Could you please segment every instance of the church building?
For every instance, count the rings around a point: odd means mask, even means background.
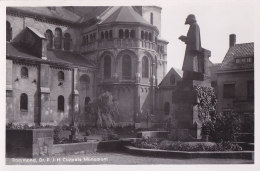
[[[72,114],[78,122],[88,124],[86,106],[104,92],[109,91],[118,102],[119,112],[119,123],[124,124],[132,124],[138,122],[138,117],[148,112],[157,118],[174,114],[172,100],[163,97],[172,92],[172,87],[182,76],[172,68],[167,75],[167,46],[168,42],[161,37],[161,8],[154,6],[118,6],[80,7],[74,6],[72,7],[7,7],[6,12],[6,105],[7,123],[50,124],[56,125],[70,122]]]

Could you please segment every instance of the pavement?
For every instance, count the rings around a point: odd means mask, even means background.
[[[207,158],[185,159],[179,159],[165,158],[157,157],[141,156],[137,156],[130,154],[124,153],[120,153],[104,152],[106,153],[93,152],[93,153],[73,155],[67,155],[47,157],[41,157],[33,159],[27,158],[6,158],[6,164],[9,165],[101,165],[113,164],[122,165],[134,165],[139,164],[137,165],[146,164],[168,164],[172,165],[179,164],[185,165],[186,164],[252,164],[255,162],[251,160],[237,159],[213,159]]]

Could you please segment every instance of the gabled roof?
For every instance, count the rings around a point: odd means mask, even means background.
[[[130,6],[123,6],[121,7],[120,7],[106,19],[102,22],[101,23],[101,24],[112,23],[124,22],[125,23],[139,23],[153,26],[149,23],[138,13]]]
[[[81,23],[85,22],[91,19],[95,18],[99,16],[106,10],[110,7],[108,6],[87,6],[89,7],[83,6],[85,7],[81,6],[71,6],[67,7],[63,7],[70,11],[82,17],[81,18],[79,21]]]
[[[251,69],[254,67],[254,63],[235,63],[235,58],[253,57],[254,59],[254,44],[253,42],[251,43],[235,44],[235,46],[231,47],[230,47],[223,60],[221,66],[220,64],[219,70],[234,70],[247,69]]]
[[[6,45],[6,56],[18,59],[23,59],[31,61],[36,61],[44,63],[52,63],[69,66],[73,66],[73,65],[85,67],[94,67],[95,65],[94,61],[87,59],[83,56],[80,54],[76,54],[78,53],[52,49],[54,50],[47,50],[46,52],[47,60],[44,60],[36,56],[31,55],[27,50],[17,44],[15,44],[7,42]]]
[[[21,13],[32,15],[37,15],[44,16],[58,20],[61,20],[66,21],[71,23],[75,23],[82,18],[78,15],[77,14],[70,11],[63,7],[7,7],[7,12],[13,12],[15,11]]]
[[[94,61],[87,59],[83,56],[82,55],[77,53],[52,49],[54,50],[49,50],[46,52],[47,60],[49,61],[65,63],[73,65],[82,66],[86,67],[87,66],[95,66],[95,65]]]
[[[31,31],[37,36],[42,39],[46,39],[46,37],[36,29],[35,29],[31,27],[26,26],[28,27],[27,28]]]
[[[31,55],[25,50],[18,45],[14,44],[12,44],[9,42],[7,42],[6,45],[6,56],[21,57],[21,58],[30,59],[37,59],[41,60],[41,58]]]
[[[178,69],[172,67],[163,79],[159,85],[159,87],[165,87],[176,86],[174,85],[173,85],[170,83],[171,75],[174,75],[175,81],[176,83],[177,81],[182,79],[182,74],[183,74],[182,70]]]

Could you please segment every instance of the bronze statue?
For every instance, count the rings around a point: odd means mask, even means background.
[[[203,50],[201,47],[200,30],[199,26],[196,21],[195,15],[191,14],[186,18],[186,20],[185,24],[189,24],[191,26],[190,27],[188,31],[187,36],[180,36],[179,39],[184,42],[185,42],[186,46],[186,48],[184,60],[182,70],[184,71],[183,75],[183,79],[192,80],[197,79],[202,75],[204,70],[203,67],[204,67],[203,62],[203,57],[201,57],[201,54]]]

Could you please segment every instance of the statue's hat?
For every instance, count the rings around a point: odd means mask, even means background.
[[[188,15],[188,17],[186,19],[185,25],[186,24],[190,24],[196,22],[196,19],[194,14],[192,14]]]

